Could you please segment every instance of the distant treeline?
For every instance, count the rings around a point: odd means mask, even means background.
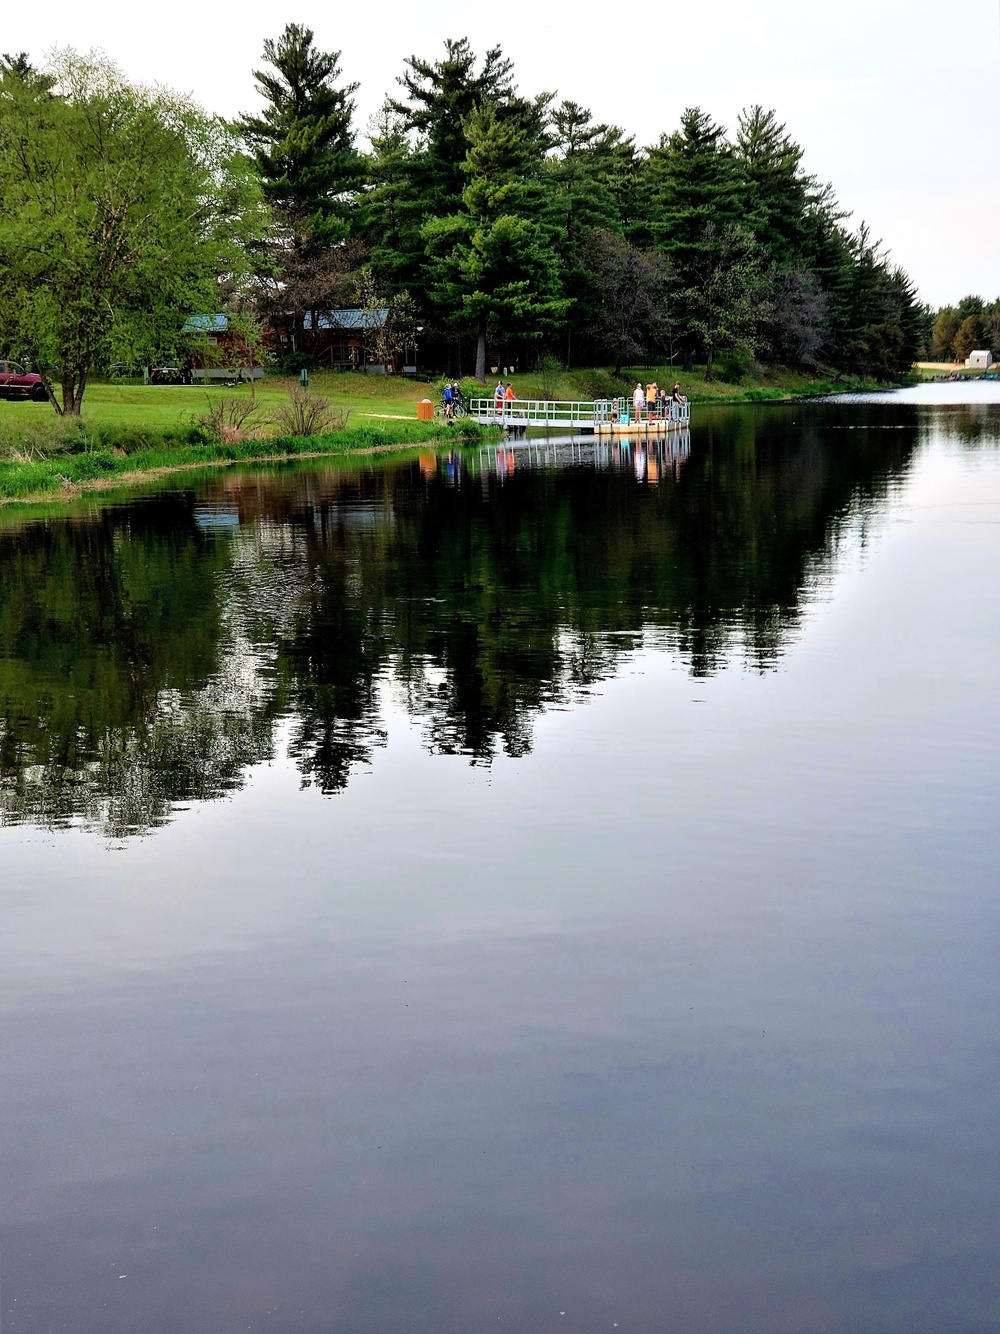
[[[594,122],[588,109],[548,94],[523,96],[499,47],[478,58],[466,40],[448,40],[436,61],[412,56],[363,140],[355,118],[355,86],[342,80],[339,53],[319,50],[309,29],[293,24],[264,45],[264,67],[254,73],[262,109],[228,125],[167,90],[137,88],[111,65],[63,51],[42,71],[23,53],[0,62],[0,354],[28,357],[63,390],[56,409],[77,413],[89,374],[116,361],[134,365],[179,348],[185,315],[227,309],[251,333],[266,323],[282,328],[288,371],[314,354],[323,311],[362,307],[378,360],[388,360],[415,342],[428,369],[484,374],[489,360],[524,368],[544,353],[567,364],[628,364],[662,358],[736,379],[766,361],[890,380],[904,372],[927,337],[928,316],[907,277],[862,225],[853,229],[830,188],[802,170],[802,152],[773,112],[755,105],[742,113],[732,137],[699,108],[687,109],[678,128],[643,148],[622,127]]]
[[[929,334],[925,346],[927,356],[934,361],[964,361],[974,350],[989,350],[995,358],[1000,358],[1000,296],[989,303],[977,295],[968,295],[953,306],[945,306],[933,313],[928,321]]]

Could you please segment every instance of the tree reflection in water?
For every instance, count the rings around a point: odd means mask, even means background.
[[[0,530],[0,816],[49,826],[80,820],[115,838],[151,829],[188,802],[224,795],[274,752],[278,719],[289,719],[290,750],[305,782],[334,793],[385,738],[381,692],[389,685],[423,725],[427,748],[487,764],[498,749],[515,756],[530,751],[532,720],[542,709],[576,700],[644,642],[676,654],[694,676],[710,675],[735,660],[761,672],[773,666],[796,627],[811,586],[827,574],[845,530],[869,523],[909,460],[921,430],[913,409],[798,407],[706,412],[685,466],[636,466],[632,450],[609,453],[603,466],[524,467],[519,459],[427,458],[355,470],[305,466],[215,477],[196,493],[177,492],[106,508],[86,519],[59,517]]]

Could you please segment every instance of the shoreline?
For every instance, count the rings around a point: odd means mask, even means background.
[[[338,451],[320,450],[211,459],[153,466],[106,476],[65,483],[58,489],[46,490],[14,496],[0,495],[0,507],[72,502],[88,494],[98,494],[143,484],[171,475],[244,465],[278,464],[301,460],[338,459],[379,455],[429,447],[441,448],[447,441],[432,440],[423,442],[399,442],[379,444]]]
[[[141,487],[171,475],[243,464],[256,466],[305,460],[361,458],[422,448],[462,447],[499,438],[499,427],[470,425],[456,429],[438,422],[428,423],[409,418],[371,414],[365,427],[349,427],[337,436],[289,437],[224,444],[152,444],[131,454],[114,447],[28,459],[0,459],[0,508],[70,503],[90,494],[99,495],[131,487]],[[772,387],[723,396],[690,394],[691,403],[701,408],[784,405],[822,399],[859,391],[847,386],[831,394],[831,385],[825,384],[804,392]],[[878,386],[887,392],[901,386]]]
[[[458,431],[438,424],[413,421],[388,425],[349,428],[335,435],[242,440],[229,443],[169,443],[164,439],[131,452],[121,448],[102,448],[30,458],[15,458],[0,462],[0,507],[69,502],[89,493],[99,494],[127,487],[138,487],[169,475],[241,464],[275,464],[307,459],[362,457],[409,449],[452,447],[491,441],[497,429],[470,424]]]

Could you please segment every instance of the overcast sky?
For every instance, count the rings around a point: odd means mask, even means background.
[[[436,57],[445,36],[468,37],[478,51],[498,42],[511,57],[522,92],[552,91],[590,107],[597,119],[617,122],[646,143],[676,126],[683,107],[699,104],[731,128],[741,107],[757,101],[774,108],[806,152],[806,168],[834,186],[855,221],[866,220],[914,279],[923,298],[938,306],[973,291],[990,298],[1000,294],[998,135],[1000,131],[1000,0],[966,0],[951,6],[932,0],[844,0],[822,7],[811,0],[715,0],[697,5],[666,0],[600,7],[560,0],[509,0],[496,6],[457,0],[384,0],[353,6],[302,0],[289,9],[259,0],[211,4],[181,0],[154,7],[109,0],[90,5],[50,0],[42,12],[29,5],[11,6],[4,17],[3,48],[41,58],[52,44],[102,49],[132,77],[191,92],[208,109],[228,116],[256,105],[251,70],[260,64],[262,42],[291,20],[311,25],[324,48],[341,50],[345,77],[359,82],[358,119],[361,128],[393,86],[407,54]]]

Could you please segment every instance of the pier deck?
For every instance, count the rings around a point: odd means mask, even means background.
[[[656,413],[636,419],[629,399],[558,401],[517,399],[498,405],[493,398],[475,398],[469,400],[468,408],[470,419],[485,425],[499,425],[511,431],[524,431],[530,428],[563,429],[613,435],[617,434],[665,432],[686,427],[690,424],[690,403],[666,402],[661,415]]]

